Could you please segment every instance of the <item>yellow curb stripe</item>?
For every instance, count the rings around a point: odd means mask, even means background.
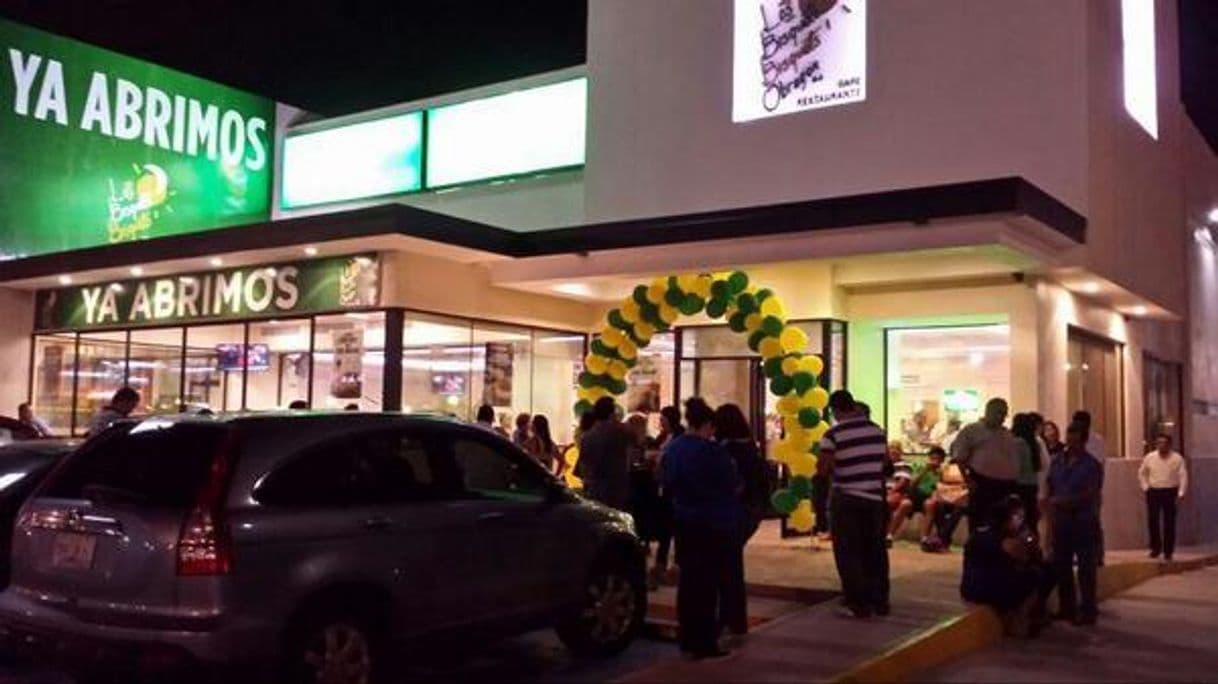
[[[997,613],[988,607],[978,606],[970,609],[963,615],[952,618],[921,632],[874,658],[865,661],[829,680],[838,683],[884,683],[909,681],[919,674],[995,644],[1004,637],[1003,625]],[[1218,554],[1201,558],[1168,563],[1146,562],[1120,563],[1099,568],[1097,593],[1100,600],[1105,600],[1159,575],[1181,573],[1218,564]]]

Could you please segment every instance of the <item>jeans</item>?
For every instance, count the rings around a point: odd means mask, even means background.
[[[725,562],[720,587],[720,618],[723,625],[733,634],[741,635],[748,633],[747,596],[744,557],[744,548],[759,525],[759,521],[749,521],[740,537],[736,539]]]
[[[1171,558],[1175,549],[1176,509],[1179,492],[1179,488],[1157,488],[1146,491],[1146,498],[1148,513],[1150,550],[1154,555],[1165,554],[1167,558]]]
[[[952,538],[960,520],[966,513],[966,504],[962,505],[939,502],[936,507],[936,518],[934,525],[936,533],[943,544],[943,548],[949,548],[952,542]]]
[[[1054,544],[1053,561],[1058,581],[1060,612],[1068,616],[1080,615],[1093,618],[1097,612],[1097,599],[1096,592],[1099,545],[1099,524],[1093,520],[1070,520],[1064,523],[1055,521],[1053,534]],[[1077,579],[1078,593],[1081,597],[1081,604],[1076,598],[1074,564],[1077,560]]]
[[[835,560],[846,604],[854,609],[867,610],[889,607],[889,564],[886,536],[888,510],[884,500],[873,500],[833,491],[830,503],[830,512]]]
[[[815,519],[813,534],[821,534],[829,531],[829,523],[828,506],[831,484],[831,478],[827,475],[816,475],[812,477],[812,489],[811,498]]]
[[[1017,494],[1017,486],[1014,480],[1000,480],[984,476],[973,472],[970,477],[969,488],[970,492],[969,496],[970,506],[968,514],[970,533],[975,532],[978,526],[991,519],[993,507],[1004,501],[1012,494]]]
[[[736,542],[733,533],[716,529],[708,525],[678,520],[675,526],[677,560],[680,570],[677,594],[677,608],[679,628],[679,643],[682,651],[695,654],[705,654],[717,650],[719,632],[720,588]]]

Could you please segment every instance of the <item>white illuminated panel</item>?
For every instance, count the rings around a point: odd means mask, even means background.
[[[433,109],[428,112],[427,141],[427,183],[429,187],[439,187],[580,165],[585,162],[587,93],[587,78],[563,82]]]
[[[866,99],[866,0],[735,0],[732,121],[739,122],[862,101]]]
[[[281,203],[286,209],[331,202],[415,191],[421,189],[422,139],[422,112],[413,112],[405,114],[308,133],[288,136],[284,141]]]
[[[1157,87],[1154,0],[1121,0],[1122,20],[1124,106],[1128,113],[1154,138],[1158,139],[1157,100]]]

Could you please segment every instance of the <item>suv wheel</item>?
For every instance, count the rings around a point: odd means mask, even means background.
[[[367,622],[348,615],[332,615],[326,618],[310,621],[295,642],[289,654],[288,666],[292,684],[375,684],[380,666],[380,641],[376,631],[370,628]]]
[[[558,634],[567,647],[578,655],[604,657],[619,653],[627,647],[641,631],[646,611],[646,587],[642,574],[623,561],[618,560],[601,564],[595,568],[586,582],[583,604],[572,618],[558,628]]]

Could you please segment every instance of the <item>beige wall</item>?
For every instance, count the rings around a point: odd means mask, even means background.
[[[0,375],[0,415],[16,416],[16,405],[28,399],[28,373],[30,357],[30,337],[34,318],[32,293],[4,288],[0,288],[0,319],[6,322],[0,328]]]

